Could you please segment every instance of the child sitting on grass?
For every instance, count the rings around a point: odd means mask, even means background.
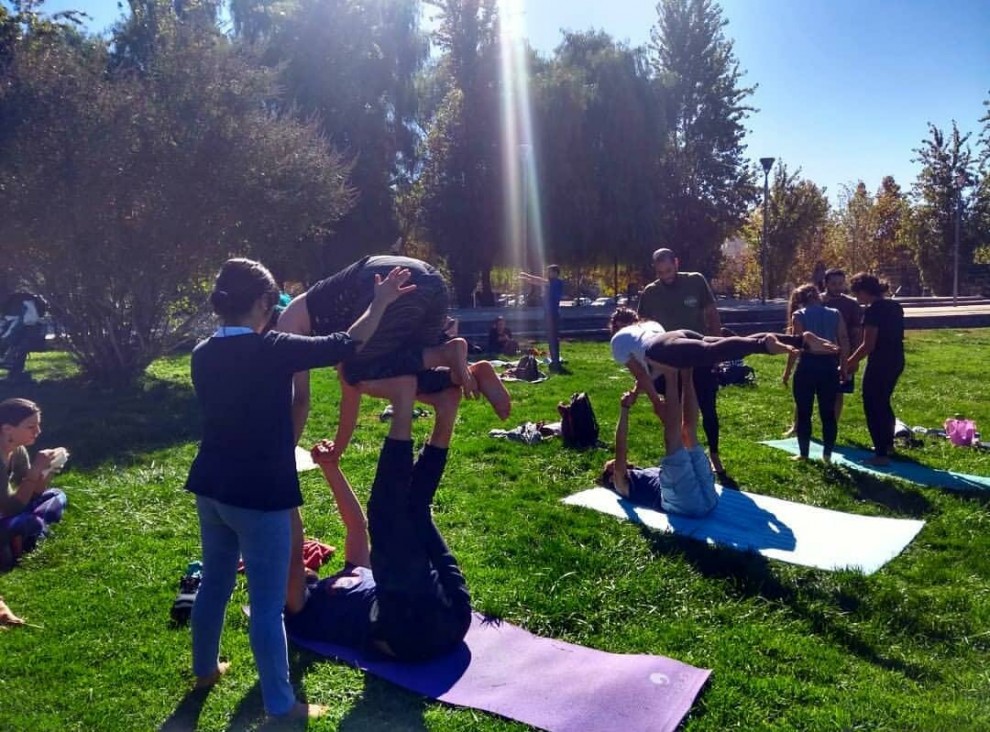
[[[23,553],[29,551],[47,534],[48,526],[60,520],[66,504],[65,492],[48,486],[52,475],[63,464],[68,454],[63,448],[39,450],[32,464],[27,449],[34,444],[41,433],[41,411],[38,405],[28,399],[12,398],[0,402],[0,494],[0,569],[9,569]]]

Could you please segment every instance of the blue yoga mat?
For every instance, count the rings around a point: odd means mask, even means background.
[[[938,469],[912,462],[894,459],[889,466],[882,467],[866,465],[861,462],[874,456],[872,452],[844,446],[836,446],[833,453],[833,464],[881,477],[892,477],[924,486],[963,491],[990,490],[990,477],[979,476]],[[765,441],[760,443],[795,455],[800,454],[796,438],[781,440]],[[810,448],[810,458],[820,459],[822,455],[822,446],[818,443],[812,442]]]
[[[606,488],[592,488],[567,497],[563,503],[583,507],[642,524],[658,531],[683,536],[717,546],[758,553],[768,558],[826,570],[854,569],[870,575],[898,555],[913,539],[924,525],[923,521],[850,514],[741,491],[720,489],[720,500],[715,509],[705,517],[693,518],[666,513],[634,505]]]

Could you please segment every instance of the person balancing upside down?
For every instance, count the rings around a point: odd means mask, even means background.
[[[402,660],[417,661],[443,655],[461,643],[471,624],[470,594],[460,568],[432,519],[431,504],[444,471],[461,394],[456,386],[434,394],[420,394],[420,398],[435,407],[436,419],[430,439],[414,461],[411,435],[403,423],[393,421],[381,451],[369,501],[367,522],[361,507],[339,465],[339,454],[327,439],[316,445],[311,453],[330,486],[346,529],[345,566],[341,572],[321,580],[307,579],[302,562],[302,544],[297,540],[291,564],[285,619],[287,630],[294,636],[373,651]],[[412,376],[375,382],[377,397],[404,391],[415,385],[394,383]]]

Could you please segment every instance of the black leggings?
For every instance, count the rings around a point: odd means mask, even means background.
[[[891,398],[904,367],[903,357],[878,358],[874,355],[869,358],[862,381],[862,392],[864,412],[876,456],[884,457],[889,456],[893,449],[894,440],[895,416],[891,403]]]
[[[462,641],[471,623],[470,597],[463,574],[432,519],[430,506],[446,464],[447,450],[426,446],[413,466],[412,442],[386,439],[381,453],[369,503],[368,517],[371,542],[371,565],[376,584],[378,612],[372,631],[374,637],[387,643],[398,658],[405,660],[423,660],[449,652]]]
[[[803,345],[803,337],[780,334],[759,333],[749,336],[735,336],[727,337],[705,336],[692,330],[674,330],[654,336],[648,343],[645,355],[650,360],[677,368],[712,367],[722,362],[741,359],[749,355],[761,353],[768,354],[766,344],[768,335],[773,335],[782,343],[799,348]]]
[[[822,425],[823,452],[828,455],[832,453],[837,437],[836,403],[839,386],[839,361],[837,357],[804,353],[800,358],[793,380],[793,393],[797,412],[796,431],[801,455],[807,458],[809,454],[812,429],[812,417],[814,402],[817,396],[819,414]]]

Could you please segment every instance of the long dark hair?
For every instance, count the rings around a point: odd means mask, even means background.
[[[236,320],[246,315],[260,297],[267,297],[266,306],[269,310],[277,304],[280,292],[274,278],[268,269],[259,262],[243,258],[232,258],[225,262],[216,278],[214,289],[209,298],[214,311],[221,320],[225,322]]]
[[[5,425],[17,426],[26,419],[41,412],[40,408],[35,402],[22,398],[10,398],[0,402],[0,426]]]

